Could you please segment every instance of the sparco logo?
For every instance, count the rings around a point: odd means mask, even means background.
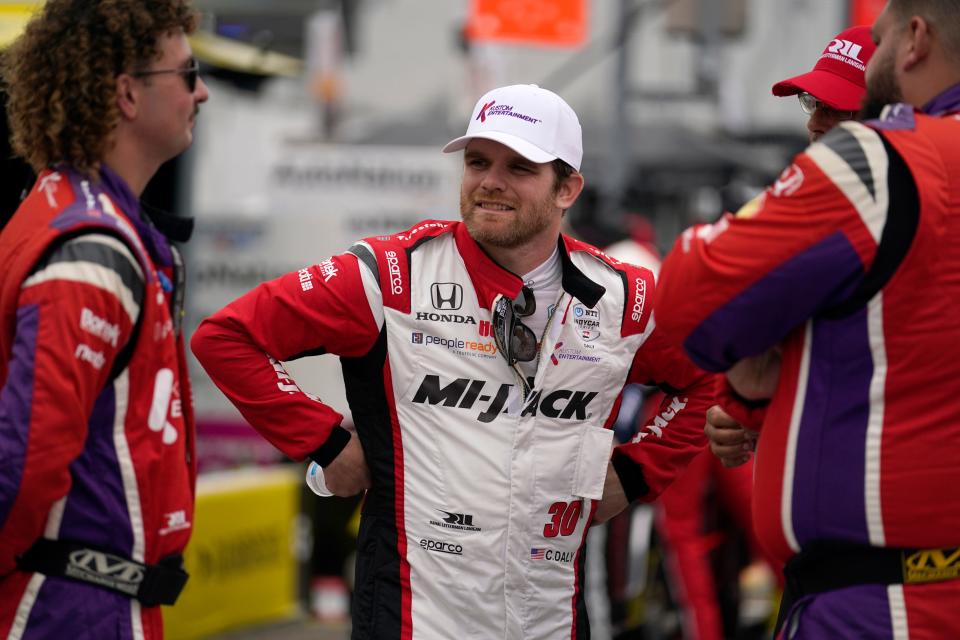
[[[463,291],[462,286],[456,283],[433,283],[431,286],[431,298],[434,308],[438,310],[457,310],[461,308],[463,299]]]
[[[503,411],[513,384],[501,384],[493,396],[483,393],[487,385],[485,381],[459,378],[442,387],[438,375],[427,374],[413,397],[413,403],[428,403],[432,405],[443,403],[443,406],[470,410],[478,403],[486,403],[486,408],[476,416],[481,423],[490,423]],[[548,391],[534,390],[522,410],[521,417],[535,416],[539,413],[549,418],[566,420],[570,419],[585,420],[591,416],[586,412],[590,402],[597,396],[597,392],[562,390]]]
[[[631,318],[635,322],[639,322],[641,318],[645,301],[645,281],[641,278],[635,278],[635,287]]]
[[[471,316],[467,316],[456,314],[452,314],[429,312],[417,312],[416,317],[417,320],[424,320],[434,322],[439,322],[465,324],[477,324],[476,320]]]
[[[430,539],[420,539],[420,545],[424,550],[445,553],[455,555],[462,555],[463,549],[460,544],[454,544],[443,541],[438,541]]]
[[[399,260],[395,251],[387,251],[385,254],[387,261],[390,278],[391,289],[393,294],[398,295],[403,294],[403,284],[400,271]]]
[[[450,512],[442,509],[436,510],[444,514],[442,521],[436,520],[429,520],[429,523],[434,526],[445,528],[460,530],[477,532],[482,531],[480,527],[474,526],[473,521],[473,516],[470,514],[466,514]]]
[[[69,561],[65,570],[66,576],[115,589],[132,595],[136,594],[144,576],[143,566],[113,555],[88,549],[80,549],[69,553]]]

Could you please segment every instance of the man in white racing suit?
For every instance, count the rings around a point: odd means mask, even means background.
[[[445,152],[464,150],[460,221],[425,221],[404,232],[363,240],[346,252],[261,285],[202,323],[191,346],[217,385],[268,440],[293,458],[309,457],[323,468],[327,487],[339,496],[367,489],[359,534],[353,618],[353,638],[587,638],[589,631],[582,590],[584,537],[591,522],[609,517],[631,499],[653,500],[704,444],[704,412],[712,401],[713,380],[659,338],[651,304],[654,280],[649,270],[611,260],[595,248],[560,234],[560,221],[583,189],[581,131],[575,112],[556,94],[532,85],[517,85],[492,90],[478,102],[466,135],[448,143]],[[356,435],[341,426],[341,415],[297,387],[280,362],[321,352],[339,355]],[[611,428],[623,386],[630,381],[660,385],[668,392],[658,415],[631,443],[613,449]]]

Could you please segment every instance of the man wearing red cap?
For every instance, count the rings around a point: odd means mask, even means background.
[[[960,404],[955,387],[960,374],[960,326],[956,321],[960,265],[960,189],[960,25],[958,0],[890,0],[871,31],[877,48],[866,72],[867,91],[860,114],[869,121],[842,123],[799,156],[767,192],[754,217],[724,219],[683,233],[664,265],[656,301],[659,326],[705,369],[728,372],[723,409],[744,423],[762,429],[756,445],[754,516],[758,536],[770,551],[786,562],[785,631],[790,638],[960,638],[960,624],[951,604],[960,601],[960,502],[950,489],[960,484]],[[712,448],[728,465],[745,462],[753,445],[741,430],[708,427]],[[776,345],[783,347],[781,359],[754,379],[740,375],[739,366]]]
[[[712,477],[717,496],[734,519],[735,524],[747,533],[751,548],[778,571],[783,567],[765,555],[755,538],[751,515],[753,462],[725,470],[720,461],[708,452],[694,460],[660,499],[664,517],[658,520],[658,526],[669,541],[668,560],[669,576],[676,589],[684,614],[683,622],[686,635],[701,640],[723,637],[722,618],[710,555],[711,537],[704,527],[703,495]],[[809,115],[807,125],[810,141],[814,142],[843,121],[854,119],[865,92],[864,70],[876,48],[870,37],[870,27],[858,26],[842,31],[828,43],[811,71],[776,83],[771,90],[776,97],[798,95],[802,109]],[[744,217],[755,214],[763,199],[758,197],[744,206],[736,215]],[[718,406],[708,414],[711,418],[721,411]],[[775,351],[768,358],[778,357]]]
[[[776,83],[771,90],[775,96],[785,96],[798,95],[803,111],[810,116],[807,125],[811,142],[815,141],[842,121],[854,119],[859,109],[865,92],[865,67],[876,48],[871,39],[869,26],[856,26],[841,32],[827,45],[813,69],[806,73]]]

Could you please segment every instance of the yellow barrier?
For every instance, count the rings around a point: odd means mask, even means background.
[[[199,477],[194,531],[185,553],[185,566],[191,577],[175,607],[164,607],[165,637],[188,640],[235,628],[291,616],[298,612],[297,589],[298,562],[295,547],[303,474],[300,466],[220,472]]]

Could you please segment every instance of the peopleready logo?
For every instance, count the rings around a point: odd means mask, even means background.
[[[495,341],[488,341],[484,342],[473,340],[466,340],[458,338],[446,338],[415,331],[412,335],[412,344],[423,344],[429,346],[436,346],[444,348],[454,352],[469,353],[475,353],[493,356],[497,354],[498,350]]]
[[[442,386],[438,375],[426,374],[412,400],[413,403],[437,405],[466,410],[473,410],[475,406],[482,409],[475,419],[483,423],[490,423],[504,411],[513,384],[500,384],[495,392],[489,392],[487,381],[459,378]],[[587,408],[599,392],[560,389],[544,391],[534,389],[520,413],[522,417],[542,415],[548,418],[563,420],[585,420],[592,417]]]

